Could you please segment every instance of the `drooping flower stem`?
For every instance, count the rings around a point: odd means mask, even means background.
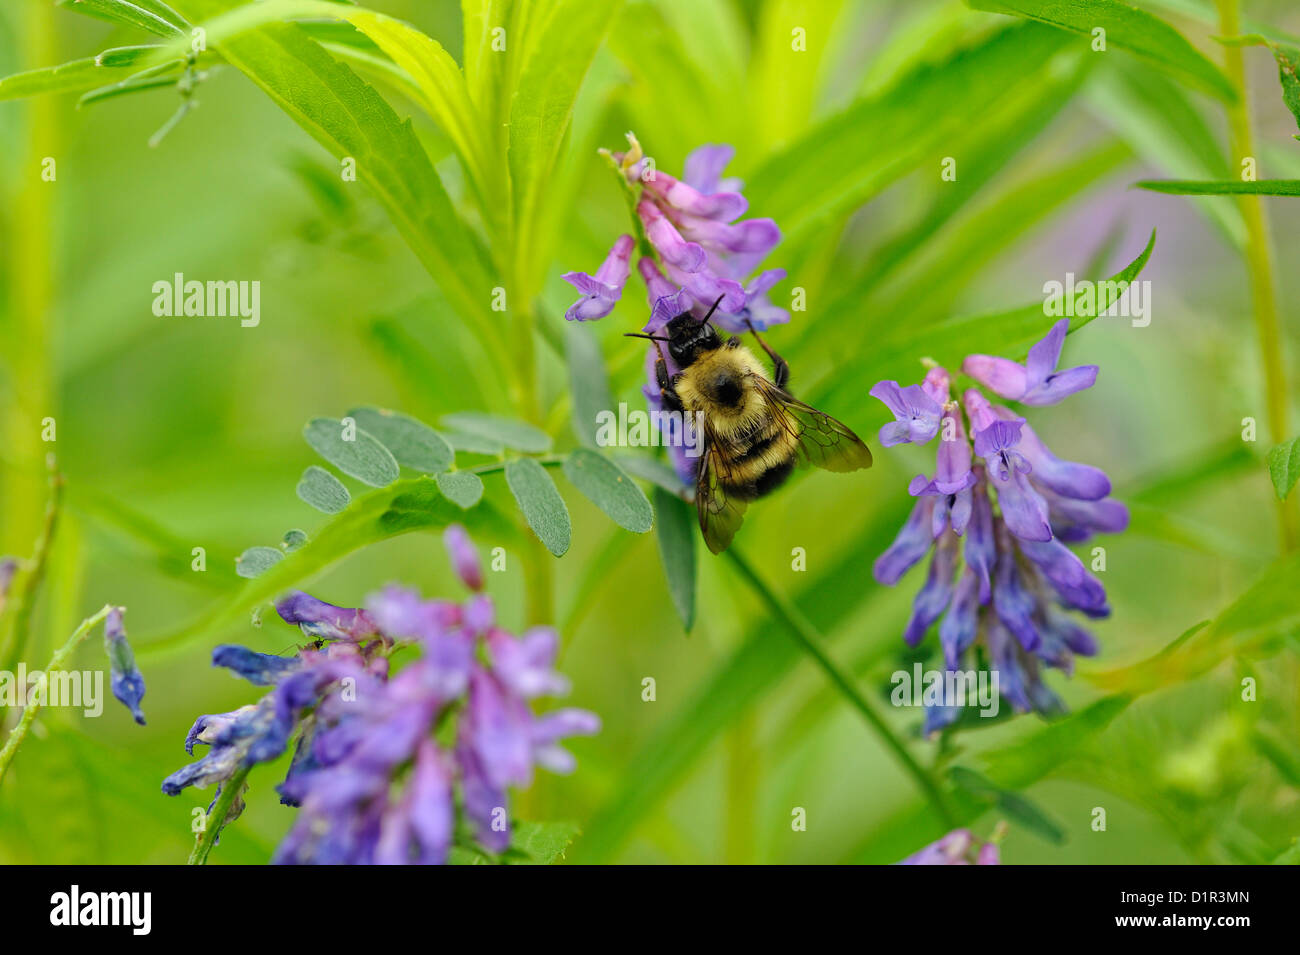
[[[107,604],[95,614],[82,621],[62,647],[54,653],[44,672],[47,676],[57,670],[64,669],[74,651],[96,625],[107,618],[113,607]],[[10,734],[0,752],[0,784],[2,784],[9,766],[41,708],[41,702],[32,702],[25,707],[20,721]]]
[[[187,865],[205,865],[208,857],[224,825],[226,819],[234,802],[242,790],[252,766],[245,766],[236,771],[231,777],[222,784],[221,790],[207,816],[207,822],[187,861]]]
[[[1245,257],[1252,292],[1253,310],[1265,379],[1268,432],[1271,444],[1276,445],[1290,438],[1288,394],[1275,276],[1275,259],[1270,240],[1267,211],[1260,196],[1241,195],[1238,200],[1247,231]],[[1250,116],[1250,97],[1245,75],[1244,54],[1241,46],[1225,46],[1225,69],[1239,96],[1237,102],[1227,108],[1234,160],[1240,170],[1243,159],[1255,156]],[[1285,552],[1293,551],[1300,542],[1300,532],[1295,506],[1283,501],[1278,503],[1282,544]],[[1217,0],[1220,35],[1233,38],[1240,34],[1239,0]]]
[[[956,826],[955,819],[944,794],[933,776],[918,762],[876,709],[860,692],[851,680],[822,648],[823,639],[802,613],[771,589],[734,545],[724,552],[746,581],[798,644],[813,660],[892,752],[931,803],[936,813],[946,826]]]

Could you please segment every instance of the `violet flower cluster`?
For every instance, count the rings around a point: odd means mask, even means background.
[[[873,566],[877,581],[891,585],[931,551],[928,575],[918,594],[903,637],[915,647],[936,622],[946,669],[962,669],[978,644],[989,669],[997,671],[1000,691],[1019,711],[1059,712],[1063,705],[1043,681],[1043,666],[1070,672],[1074,655],[1095,655],[1096,639],[1066,612],[1102,619],[1110,613],[1104,586],[1066,545],[1126,529],[1127,507],[1109,497],[1111,482],[1101,469],[1057,458],[1023,417],[1007,407],[991,403],[978,388],[968,388],[960,398],[950,394],[950,376],[944,368],[932,367],[921,384],[902,387],[895,381],[881,381],[869,392],[888,406],[896,419],[880,429],[881,445],[925,444],[940,435],[934,476],[917,475],[908,488],[917,501],[899,536]],[[1096,382],[1097,366],[1056,369],[1069,323],[1062,319],[1030,350],[1026,364],[986,355],[967,356],[961,371],[1001,398],[1032,407],[1052,405]],[[926,709],[925,732],[930,733],[951,723],[961,712],[954,705]]]
[[[530,786],[535,766],[562,773],[573,771],[574,758],[558,744],[564,737],[597,733],[598,717],[580,709],[559,709],[537,716],[531,706],[538,697],[565,695],[568,682],[552,669],[559,636],[551,628],[534,628],[517,637],[498,625],[493,600],[486,594],[479,556],[463,527],[452,525],[443,536],[457,575],[474,592],[466,601],[424,600],[416,592],[392,586],[371,598],[364,609],[341,609],[298,591],[277,604],[279,615],[311,637],[317,647],[286,658],[228,645],[215,649],[212,662],[270,690],[260,701],[229,713],[201,716],[185,738],[187,753],[199,742],[210,747],[205,756],[166,778],[162,791],[174,796],[188,786],[226,785],[240,769],[279,757],[298,734],[290,769],[278,789],[283,803],[300,808],[299,816],[271,861],[300,864],[439,864],[445,862],[463,820],[479,845],[496,854],[510,847],[508,788]],[[406,646],[419,649],[420,656],[393,675],[389,655]]]
[[[789,312],[768,300],[769,290],[787,275],[784,269],[757,270],[760,264],[781,240],[781,231],[771,218],[740,219],[749,208],[738,181],[722,177],[735,152],[732,146],[719,144],[703,145],[688,155],[681,180],[655,168],[631,133],[629,151],[612,157],[634,196],[636,219],[653,254],[640,256],[636,267],[645,285],[650,314],[643,331],[656,334],[674,316],[689,312],[702,319],[718,301],[710,322],[732,333],[744,333],[751,325],[759,331],[790,320]],[[595,274],[573,271],[562,276],[582,294],[565,313],[568,320],[587,321],[606,317],[620,299],[629,276],[636,243],[631,235],[621,235]],[[663,410],[654,371],[656,349],[647,348],[645,396],[652,410]],[[686,457],[682,447],[672,447],[674,463],[683,481],[692,485],[698,460]],[[679,371],[666,356],[670,376]]]

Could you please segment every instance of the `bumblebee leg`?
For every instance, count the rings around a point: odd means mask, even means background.
[[[774,366],[773,383],[779,388],[784,389],[789,379],[790,370],[788,363],[778,354],[761,338],[748,318],[745,323],[760,345],[772,361]]]
[[[658,355],[655,365],[656,380],[659,386],[664,407],[670,411],[683,412],[683,405],[673,386],[672,381],[668,373],[665,359],[660,346],[657,342],[655,345]]]

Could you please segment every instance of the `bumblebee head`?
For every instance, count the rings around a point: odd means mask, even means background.
[[[674,361],[681,368],[689,367],[703,354],[718,349],[722,344],[717,332],[707,320],[701,321],[689,312],[681,314],[670,320],[665,329],[668,342],[668,350]]]

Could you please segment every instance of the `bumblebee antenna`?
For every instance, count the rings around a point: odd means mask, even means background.
[[[725,292],[724,295],[720,295],[711,306],[708,312],[702,320],[702,323],[707,323],[725,296]]]
[[[670,342],[668,338],[645,333],[624,333],[624,337],[636,337],[659,342]]]

